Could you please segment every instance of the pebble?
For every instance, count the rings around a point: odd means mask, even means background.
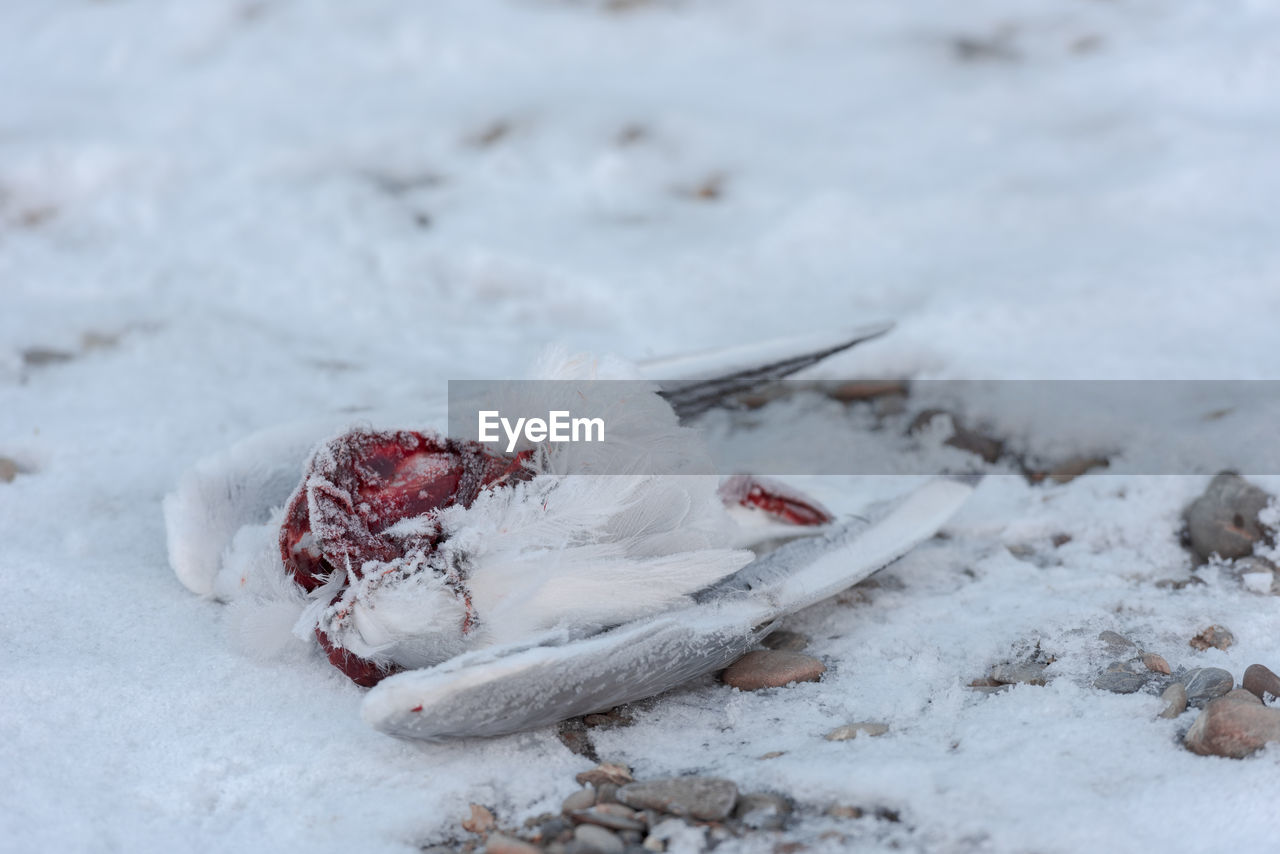
[[[756,650],[748,653],[729,666],[722,675],[722,682],[743,691],[753,691],[771,687],[780,687],[795,682],[816,682],[827,669],[818,659],[798,653],[768,650]]]
[[[607,783],[618,785],[623,785],[634,781],[630,768],[624,765],[612,763],[602,763],[592,769],[577,774],[575,778],[580,785],[590,785],[598,787]]]
[[[1251,555],[1234,561],[1230,566],[1229,575],[1238,579],[1242,586],[1253,592],[1265,595],[1272,592],[1277,582],[1276,567],[1270,560],[1257,556]]]
[[[799,652],[807,648],[810,642],[809,637],[801,633],[788,630],[779,630],[772,633],[762,640],[762,644],[769,649],[788,652]]]
[[[1181,682],[1174,682],[1166,688],[1162,695],[1162,699],[1166,705],[1160,714],[1160,718],[1171,719],[1177,718],[1186,710],[1188,703],[1186,688]]]
[[[12,482],[16,477],[19,472],[16,462],[7,457],[0,456],[0,483],[5,483]]]
[[[990,680],[1000,685],[1015,684],[1027,684],[1035,686],[1044,686],[1049,681],[1044,672],[1048,664],[1044,662],[1027,661],[1015,663],[1008,663],[995,666],[991,672]]]
[[[1094,687],[1115,693],[1126,694],[1133,693],[1141,689],[1154,675],[1145,669],[1137,670],[1131,662],[1122,662],[1116,661],[1109,665],[1106,671],[1093,681]]]
[[[470,816],[462,821],[462,828],[468,832],[480,834],[487,833],[495,828],[497,823],[495,817],[489,809],[481,805],[472,803],[470,807]]]
[[[489,854],[541,854],[541,849],[536,846],[522,840],[500,834],[492,834],[487,839],[485,851]]]
[[[761,830],[779,830],[783,828],[792,810],[791,804],[783,797],[767,793],[754,793],[741,796],[734,811],[734,817],[750,828]]]
[[[1057,484],[1065,484],[1090,471],[1097,468],[1109,468],[1109,460],[1103,457],[1084,457],[1071,458],[1053,467],[1046,475]]]
[[[597,798],[597,794],[595,790],[590,788],[583,788],[573,793],[565,799],[562,805],[562,813],[568,814],[581,810],[587,809],[595,805]]]
[[[634,808],[651,809],[673,815],[707,821],[721,821],[730,815],[737,801],[738,791],[736,784],[726,779],[700,777],[678,777],[660,780],[628,784],[618,790],[618,801]]]
[[[1211,647],[1224,650],[1231,646],[1235,639],[1233,633],[1227,628],[1216,625],[1211,625],[1189,641],[1189,645],[1199,650],[1205,650]]]
[[[1184,674],[1180,680],[1185,687],[1189,704],[1196,707],[1201,707],[1207,702],[1228,693],[1234,686],[1234,676],[1222,668],[1194,668]]]
[[[570,817],[575,823],[588,823],[618,831],[632,830],[637,831],[644,830],[646,826],[644,822],[639,819],[636,812],[620,804],[605,804],[572,813]]]
[[[1263,747],[1266,743],[1280,741],[1280,709],[1266,707],[1251,693],[1242,689],[1238,689],[1209,703],[1187,732],[1184,742],[1189,750],[1202,755],[1213,755],[1234,758],[1243,758]]]
[[[1268,505],[1270,495],[1235,473],[1222,473],[1214,477],[1204,493],[1189,506],[1185,514],[1190,542],[1193,550],[1204,561],[1216,553],[1226,560],[1252,555],[1254,544],[1266,536],[1257,515]]]
[[[617,802],[616,794],[620,785],[613,783],[603,783],[596,788],[596,803],[600,804],[615,803]]]
[[[838,727],[826,734],[825,739],[831,741],[843,741],[855,738],[860,732],[873,737],[883,735],[889,731],[889,725],[878,722],[863,721]]]
[[[764,760],[774,759],[785,755],[785,751],[769,751],[757,758]]]
[[[1144,652],[1141,657],[1142,662],[1147,669],[1152,672],[1167,675],[1171,675],[1171,668],[1167,661],[1160,655],[1154,653]]]
[[[621,854],[625,851],[626,845],[617,835],[602,827],[591,824],[581,824],[575,829],[574,834],[575,849],[582,854]]]
[[[856,380],[841,383],[826,390],[826,394],[829,398],[845,403],[866,401],[887,396],[902,397],[909,393],[909,388],[906,382],[899,380]]]
[[[1116,632],[1108,630],[1104,630],[1098,635],[1098,639],[1103,642],[1106,647],[1108,652],[1113,655],[1118,655],[1132,648],[1136,649],[1136,645],[1127,638]]]
[[[1280,697],[1280,676],[1261,664],[1252,664],[1245,671],[1241,685],[1264,702],[1268,693],[1274,697]]]

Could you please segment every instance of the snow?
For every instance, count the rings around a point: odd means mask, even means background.
[[[546,344],[640,358],[893,318],[898,328],[825,366],[826,375],[990,379],[1279,379],[1280,245],[1274,238],[1277,10],[1263,2],[827,2],[658,0],[621,11],[604,2],[149,2],[9,2],[0,12],[0,452],[24,470],[0,489],[0,573],[11,604],[0,626],[0,766],[13,783],[0,794],[0,834],[14,850],[406,850],[459,837],[468,802],[487,803],[505,826],[557,807],[586,763],[548,731],[430,747],[389,739],[359,720],[360,689],[301,647],[267,660],[238,646],[227,609],[186,591],[168,565],[160,501],[194,462],[258,430],[295,420],[357,418],[369,409],[436,407],[450,379],[520,376]],[[1192,756],[1176,743],[1191,718],[1156,720],[1158,698],[1101,694],[1090,683],[1108,660],[1093,639],[1103,629],[1122,631],[1175,666],[1280,664],[1280,614],[1274,601],[1210,571],[1207,584],[1171,592],[1154,581],[1187,576],[1191,563],[1176,541],[1180,512],[1208,478],[1121,475],[1032,487],[1016,476],[989,477],[947,531],[862,588],[791,618],[830,668],[824,682],[746,695],[705,680],[638,708],[635,726],[594,732],[599,751],[650,777],[698,770],[795,797],[803,809],[794,836],[835,851],[844,832],[867,850],[1024,851],[1268,850],[1280,829],[1272,799],[1280,752],[1241,762]],[[962,686],[1036,646],[1055,657],[1050,685],[981,696]],[[817,483],[817,498],[841,510],[910,488],[904,479],[842,476]],[[885,719],[888,735],[833,743],[821,735],[844,722]],[[1186,640],[1212,622],[1230,627],[1238,641],[1229,650],[1192,651]],[[901,822],[824,818],[833,803],[896,809]],[[768,834],[727,847],[770,852]],[[1275,475],[1253,480],[1280,494]]]

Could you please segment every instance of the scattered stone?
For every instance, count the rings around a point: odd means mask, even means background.
[[[540,854],[541,850],[536,846],[519,839],[501,834],[492,834],[486,841],[486,854]]]
[[[1002,441],[974,430],[969,429],[957,423],[953,435],[944,441],[945,445],[976,455],[989,464],[995,463],[1003,453],[1004,446]]]
[[[618,784],[612,783],[603,783],[596,788],[596,804],[617,803],[616,794],[619,788]]]
[[[1117,655],[1131,649],[1136,649],[1136,645],[1127,638],[1114,631],[1106,630],[1098,634],[1098,639],[1105,644],[1109,653],[1113,655]]]
[[[22,351],[22,360],[25,365],[31,367],[42,367],[69,362],[75,358],[75,354],[67,351],[43,347],[32,347]]]
[[[1157,654],[1148,652],[1144,652],[1141,656],[1141,660],[1143,664],[1149,671],[1160,674],[1167,675],[1171,675],[1171,668],[1167,661],[1161,656]]]
[[[1166,705],[1160,714],[1160,718],[1171,719],[1177,718],[1186,710],[1188,703],[1187,693],[1184,685],[1180,682],[1174,682],[1166,688],[1162,695],[1162,699]]]
[[[1071,542],[1073,538],[1072,535],[1065,533],[1056,533],[1051,538],[1051,543],[1055,548],[1059,548]]]
[[[1207,584],[1203,579],[1196,575],[1192,575],[1185,578],[1177,579],[1168,578],[1158,580],[1155,587],[1163,589],[1181,590],[1189,586],[1199,586]]]
[[[761,760],[767,760],[777,758],[785,755],[785,751],[771,751],[763,754],[758,758]]]
[[[889,725],[878,722],[863,721],[837,727],[825,735],[827,741],[842,741],[854,739],[860,733],[864,733],[868,736],[874,737],[882,735],[889,731]]]
[[[19,472],[19,468],[15,461],[7,457],[0,456],[0,483],[8,483],[13,481]]]
[[[827,389],[826,394],[830,398],[843,403],[867,401],[886,396],[905,396],[909,390],[906,382],[899,380],[864,380],[844,382]]]
[[[988,677],[973,680],[968,687],[972,690],[976,691],[980,693],[991,694],[999,693],[1007,690],[1011,688],[1011,684],[998,682]]]
[[[555,816],[540,823],[535,834],[535,841],[545,844],[555,841],[567,841],[572,838],[572,824],[561,816]]]
[[[1231,646],[1235,639],[1231,631],[1223,626],[1211,625],[1189,641],[1189,645],[1201,651],[1213,648],[1224,650]]]
[[[1187,732],[1184,741],[1187,748],[1198,754],[1243,758],[1255,752],[1269,742],[1280,741],[1280,709],[1265,707],[1255,695],[1240,688],[1209,703]]]
[[[771,687],[780,687],[796,682],[807,682],[818,681],[827,668],[818,659],[797,653],[769,650],[756,650],[748,653],[729,666],[722,675],[722,681],[729,686],[745,691],[753,691]]]
[[[486,834],[496,828],[496,820],[492,812],[484,806],[472,803],[470,807],[470,816],[462,821],[462,828],[469,832],[479,834]]]
[[[563,721],[559,724],[557,734],[560,741],[573,753],[594,762],[599,762],[599,757],[596,751],[590,735],[581,719],[574,718]]]
[[[582,720],[585,726],[589,728],[606,728],[610,729],[630,725],[634,722],[630,714],[621,707],[617,707],[606,712],[585,715]]]
[[[1001,664],[994,667],[991,672],[990,681],[998,685],[1021,684],[1027,684],[1037,686],[1045,686],[1049,680],[1043,673],[1050,662],[1033,661],[1029,661]]]
[[[762,644],[769,649],[787,652],[800,652],[808,646],[810,641],[809,637],[801,633],[784,629],[773,632],[762,640]]]
[[[864,811],[860,808],[855,806],[839,805],[834,805],[827,810],[827,815],[834,818],[849,819],[856,819],[862,817]]]
[[[1110,664],[1105,672],[1094,681],[1094,687],[1115,693],[1124,694],[1134,693],[1147,684],[1154,674],[1144,668],[1137,667],[1133,662],[1125,662],[1115,661]]]
[[[594,768],[577,774],[575,778],[580,785],[592,785],[598,787],[607,783],[618,785],[624,785],[635,781],[631,771],[627,766],[611,763],[602,763]]]
[[[1198,708],[1206,703],[1231,691],[1234,686],[1234,678],[1231,673],[1222,668],[1195,668],[1184,674],[1180,680],[1185,686],[1189,704]]]
[[[629,784],[621,787],[618,792],[619,803],[642,809],[652,809],[672,815],[707,821],[721,821],[733,811],[738,795],[737,786],[731,781],[717,778],[695,777],[678,777],[660,780]]]
[[[567,814],[586,809],[595,805],[597,798],[597,794],[595,790],[590,788],[583,788],[573,793],[565,799],[562,805],[562,813]]]
[[[782,830],[792,810],[791,804],[785,798],[767,793],[754,793],[741,796],[734,811],[734,817],[750,828],[761,830]]]
[[[1211,555],[1216,554],[1225,559],[1241,558],[1252,554],[1255,543],[1267,541],[1267,533],[1258,518],[1259,514],[1268,504],[1270,495],[1235,473],[1225,472],[1214,477],[1204,493],[1189,506],[1185,513],[1188,537],[1193,551],[1203,560],[1208,560]]]
[[[629,830],[640,831],[645,829],[646,825],[638,816],[637,812],[621,804],[614,803],[598,805],[591,808],[575,812],[570,815],[571,820],[580,824],[585,823],[592,824],[617,831],[625,831]]]
[[[1065,484],[1095,469],[1109,467],[1109,460],[1102,457],[1086,457],[1071,458],[1057,465],[1047,472],[1047,477],[1057,484]]]
[[[621,854],[625,851],[626,845],[617,835],[602,827],[591,824],[581,824],[574,830],[574,841],[576,845],[576,850],[582,854]]]
[[[1275,697],[1280,697],[1280,676],[1261,664],[1252,664],[1245,670],[1242,682],[1243,688],[1258,697],[1261,701],[1265,702],[1267,693]]]

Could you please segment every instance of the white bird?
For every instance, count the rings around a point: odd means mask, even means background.
[[[797,370],[883,330],[874,329],[824,342],[804,339],[651,364],[647,369],[679,380],[661,385],[640,381],[642,369],[617,360],[546,358],[538,375],[560,383],[511,383],[504,405],[517,412],[565,410],[589,394],[593,412],[608,412],[604,442],[522,445],[508,458],[422,432],[354,430],[319,443],[299,468],[299,449],[314,439],[316,425],[262,434],[197,467],[164,502],[171,562],[183,583],[196,592],[241,603],[250,646],[280,646],[282,622],[308,643],[315,637],[336,666],[360,684],[380,684],[365,700],[366,719],[389,732],[423,738],[512,731],[659,692],[726,661],[775,617],[848,586],[934,532],[969,490],[949,481],[891,526],[846,525],[824,539],[757,561],[747,546],[777,533],[778,524],[744,528],[727,507],[756,506],[807,524],[832,521],[819,506],[776,484],[737,479],[722,485],[696,432],[679,424],[678,416],[707,408],[734,392]],[[824,569],[823,557],[858,537],[870,547],[858,565]],[[654,466],[655,458],[682,461],[676,478]],[[561,696],[547,691],[550,672],[571,686]],[[654,653],[664,660],[654,677]]]

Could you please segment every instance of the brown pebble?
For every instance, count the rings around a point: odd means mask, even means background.
[[[541,849],[536,846],[522,840],[500,834],[492,834],[486,841],[486,854],[540,854]]]
[[[761,760],[767,760],[777,758],[785,755],[785,751],[771,751],[763,754],[758,758]]]
[[[570,814],[570,819],[577,824],[588,823],[616,831],[637,830],[644,830],[646,826],[639,813],[621,804],[614,803],[600,805]]]
[[[571,794],[563,801],[562,808],[562,813],[567,814],[581,810],[587,809],[595,805],[597,797],[595,790],[590,788],[583,788]]]
[[[1254,663],[1245,670],[1242,682],[1243,687],[1261,700],[1265,702],[1267,693],[1275,697],[1280,697],[1280,676],[1263,665]]]
[[[1209,703],[1187,732],[1184,742],[1188,749],[1198,754],[1240,758],[1250,755],[1270,742],[1280,741],[1280,709],[1266,707],[1251,693],[1242,689],[1237,689]]]
[[[1225,650],[1234,643],[1234,636],[1230,630],[1224,627],[1212,624],[1189,641],[1189,645],[1199,650],[1206,650],[1210,647]]]
[[[792,683],[818,681],[827,668],[818,659],[797,653],[768,650],[759,650],[748,653],[728,667],[722,675],[722,681],[729,686],[745,691],[752,691],[773,687],[781,687]]]
[[[602,763],[594,768],[580,773],[575,778],[578,783],[582,785],[589,784],[598,787],[606,783],[612,783],[616,785],[623,785],[634,781],[631,771],[626,765],[610,763]]]
[[[862,809],[856,806],[836,805],[831,807],[827,811],[827,815],[834,818],[855,819],[861,817],[863,813]]]
[[[1048,477],[1057,484],[1065,484],[1086,473],[1096,468],[1109,468],[1109,462],[1106,458],[1098,457],[1076,457],[1059,464],[1048,472]]]
[[[1153,672],[1167,675],[1171,675],[1171,669],[1169,663],[1161,656],[1154,653],[1144,652],[1141,657],[1142,662],[1147,669]]]
[[[12,482],[20,471],[17,465],[11,458],[0,456],[0,483],[5,483]]]
[[[899,380],[866,380],[844,382],[827,389],[827,397],[845,403],[871,400],[888,395],[899,396],[906,395],[909,390],[906,382]]]
[[[1166,719],[1173,719],[1179,716],[1186,710],[1188,703],[1187,693],[1184,685],[1180,682],[1174,682],[1162,693],[1162,699],[1166,704],[1159,716]]]
[[[838,727],[826,734],[825,739],[831,741],[843,741],[853,739],[862,734],[873,737],[883,735],[889,731],[889,726],[883,723],[864,721]]]
[[[604,783],[596,787],[596,803],[601,804],[616,803],[617,799],[616,795],[619,788],[619,784],[609,783]]]
[[[479,834],[485,834],[492,830],[496,827],[496,819],[490,810],[484,806],[472,803],[470,807],[470,817],[462,821],[462,827],[469,832]]]

